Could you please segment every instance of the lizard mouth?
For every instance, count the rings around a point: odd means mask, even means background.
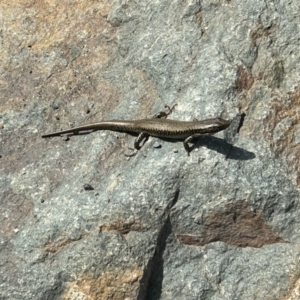
[[[231,121],[230,120],[220,119],[222,118],[218,118],[217,117],[216,122],[211,128],[211,132],[215,133],[223,130],[227,129],[231,123]]]
[[[204,120],[204,123],[207,123],[207,129],[210,128],[210,131],[213,132],[218,132],[223,130],[227,128],[228,128],[231,123],[231,120],[226,120],[219,117],[218,118],[212,119],[210,119]]]
[[[228,125],[228,127],[231,123],[231,120],[226,120],[219,117],[215,119],[217,120],[217,122],[221,125]]]
[[[217,123],[219,128],[221,129],[219,130],[224,130],[224,129],[228,128],[231,123],[231,120],[226,120],[219,117],[217,118],[216,119],[216,123]]]

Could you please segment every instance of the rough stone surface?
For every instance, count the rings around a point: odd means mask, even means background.
[[[66,299],[70,300],[115,299],[198,299],[205,300],[276,299],[295,300],[300,298],[300,143],[300,52],[300,4],[298,0],[283,1],[189,0],[131,1],[127,0],[65,1],[1,0],[0,5],[0,143],[0,299]],[[175,103],[179,104],[169,118],[184,120],[201,119],[219,116],[234,120],[231,127],[213,137],[206,136],[195,141],[191,155],[187,157],[181,141],[159,140],[160,148],[153,147],[158,139],[151,137],[135,157],[128,159],[123,155],[133,143],[133,137],[124,133],[100,132],[66,138],[41,139],[41,134],[106,119],[130,119],[148,117]]]

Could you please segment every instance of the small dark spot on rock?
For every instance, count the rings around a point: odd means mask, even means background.
[[[60,120],[60,119],[59,115],[56,115],[55,118],[56,120]]]
[[[95,189],[89,184],[84,184],[84,190],[88,191],[93,190]]]
[[[3,129],[4,127],[4,125],[0,123],[0,129]]]
[[[54,110],[57,110],[59,107],[59,105],[55,103],[52,103],[51,106]]]
[[[41,203],[44,203],[46,201],[43,199],[41,199]]]

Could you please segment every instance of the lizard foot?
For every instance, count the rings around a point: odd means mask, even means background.
[[[129,153],[124,153],[125,156],[129,158],[133,157],[137,154],[138,150],[133,148],[129,148],[131,147],[127,148],[133,152]]]
[[[174,105],[170,107],[171,106],[165,105],[166,110],[164,111],[159,112],[152,117],[155,118],[167,118],[167,116],[171,114],[174,109],[177,105],[178,104],[174,104]]]

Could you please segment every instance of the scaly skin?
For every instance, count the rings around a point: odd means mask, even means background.
[[[220,118],[208,119],[200,121],[181,121],[158,118],[153,118],[149,119],[144,119],[129,121],[114,120],[85,125],[62,131],[42,135],[42,138],[58,136],[70,133],[76,133],[81,131],[98,130],[108,130],[122,132],[145,133],[149,135],[149,136],[160,137],[175,139],[183,139],[195,134],[213,134],[225,129],[230,125],[230,121],[225,120]]]
[[[122,132],[140,133],[134,144],[134,145],[137,150],[141,149],[140,144],[142,140],[150,136],[173,139],[184,139],[184,146],[189,155],[190,150],[188,143],[195,137],[205,134],[213,134],[223,130],[230,126],[231,121],[220,118],[215,118],[198,121],[199,120],[191,121],[186,121],[170,120],[165,118],[172,112],[175,105],[172,107],[165,106],[169,109],[165,112],[161,112],[152,118],[136,120],[116,120],[104,121],[97,123],[85,125],[62,131],[42,135],[42,138],[58,136],[70,133],[75,134],[82,131],[108,130]]]

